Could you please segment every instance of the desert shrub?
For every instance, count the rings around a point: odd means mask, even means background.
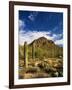
[[[59,73],[57,72],[52,72],[51,75],[53,77],[58,77],[59,75]]]
[[[43,58],[43,53],[44,53],[42,49],[41,48],[37,48],[35,52],[35,58],[39,58],[41,61]]]
[[[45,67],[45,64],[46,63],[42,62],[38,64],[38,67],[42,68],[41,69]]]
[[[63,77],[63,72],[61,70],[59,73],[59,77]]]
[[[29,66],[34,67],[35,66],[35,62],[32,60],[33,61],[29,61],[28,66],[31,67]]]
[[[38,64],[38,67],[43,68],[43,65],[42,64]]]
[[[26,69],[26,73],[36,73],[37,72],[37,68],[35,67],[29,67],[27,68]]]
[[[63,77],[63,71],[57,71],[59,70],[56,71],[51,73],[51,76],[54,77]]]
[[[48,65],[44,67],[44,71],[47,73],[48,73],[52,72],[51,68],[52,67]]]
[[[19,60],[19,66],[22,67],[24,66],[24,60],[22,59],[23,60]]]
[[[50,71],[50,69],[48,68],[44,68],[44,71],[47,73],[51,72]]]

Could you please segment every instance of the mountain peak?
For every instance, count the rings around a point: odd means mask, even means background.
[[[39,37],[41,38],[37,38],[40,39],[47,40],[47,38],[43,37]]]
[[[34,42],[36,46],[41,46],[50,44],[54,44],[55,43],[51,40],[49,40],[45,37],[41,37],[39,38],[34,40],[30,45],[32,45]]]

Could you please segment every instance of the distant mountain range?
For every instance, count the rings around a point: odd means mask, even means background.
[[[35,40],[29,44],[28,45],[28,58],[32,58],[32,51],[33,43],[35,45],[34,50],[34,52],[35,58],[39,58],[40,60],[44,58],[53,58],[63,56],[63,47],[61,47],[55,44],[52,40],[48,40],[48,39],[44,37],[41,37]],[[19,58],[24,58],[24,46],[21,46],[20,44],[19,49]]]

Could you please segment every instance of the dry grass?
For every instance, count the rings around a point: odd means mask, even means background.
[[[25,79],[34,78],[38,78],[51,77],[62,77],[63,75],[63,60],[58,58],[50,58],[42,60],[35,59],[37,60],[29,60],[28,65],[28,66],[26,69],[24,66],[24,60],[19,60],[19,67],[21,67],[19,70],[19,77],[20,79],[24,79],[25,77]]]

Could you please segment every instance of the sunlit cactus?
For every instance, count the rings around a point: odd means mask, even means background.
[[[25,42],[24,45],[24,66],[27,67],[28,67],[28,49],[27,42]]]
[[[32,46],[32,58],[34,61],[35,57],[35,43],[33,43]]]

